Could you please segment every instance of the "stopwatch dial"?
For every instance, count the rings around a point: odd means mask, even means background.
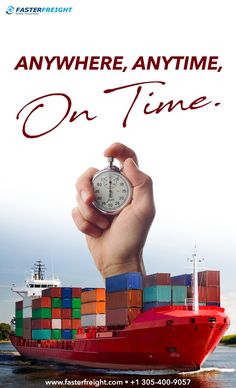
[[[96,208],[102,212],[106,214],[116,214],[120,211],[130,202],[132,194],[132,190],[131,185],[127,178],[120,173],[115,171],[108,171],[102,171],[95,175],[93,179],[93,185],[95,196],[95,200],[93,203]]]

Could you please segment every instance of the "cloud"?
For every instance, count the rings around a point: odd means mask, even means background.
[[[222,299],[221,304],[224,308],[230,319],[231,324],[226,334],[236,334],[236,294],[235,292],[231,292],[223,295],[222,294]]]

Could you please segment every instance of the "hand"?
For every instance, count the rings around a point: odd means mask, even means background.
[[[98,269],[104,278],[122,273],[140,271],[144,276],[145,270],[143,260],[143,250],[148,232],[155,215],[155,209],[151,178],[142,172],[137,167],[138,163],[136,155],[134,151],[122,144],[118,143],[114,143],[103,153],[107,157],[113,157],[119,160],[123,165],[122,171],[132,184],[133,190],[133,197],[131,202],[116,216],[107,216],[102,214],[93,207],[94,194],[91,181],[98,170],[94,168],[89,168],[78,180],[76,185],[77,191],[77,206],[72,212],[72,216],[76,225],[80,231],[86,234],[88,246]]]

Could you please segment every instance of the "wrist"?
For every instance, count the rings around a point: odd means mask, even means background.
[[[146,273],[142,255],[141,257],[136,257],[127,261],[123,263],[121,263],[113,264],[107,267],[100,270],[102,276],[105,280],[105,278],[117,275],[124,273],[133,272],[140,272],[143,277]]]

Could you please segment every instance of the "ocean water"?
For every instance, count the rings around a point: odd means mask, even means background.
[[[53,364],[28,361],[24,361],[10,344],[0,344],[0,387],[25,388],[31,387],[38,388],[50,386],[71,387],[117,387],[149,387],[153,386],[157,387],[179,387],[202,388],[236,388],[236,347],[222,346],[217,347],[213,354],[207,360],[200,371],[194,372],[178,373],[171,371],[138,371],[140,372],[109,371],[89,369],[80,369],[77,367],[70,367]]]

